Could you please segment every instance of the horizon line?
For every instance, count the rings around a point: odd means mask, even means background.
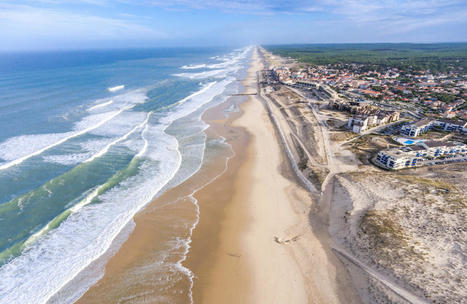
[[[16,49],[0,49],[0,54],[13,53],[44,52],[53,52],[82,51],[101,51],[124,50],[141,50],[164,49],[178,49],[201,48],[199,49],[208,48],[225,48],[255,46],[283,46],[306,45],[359,45],[382,44],[423,44],[427,45],[434,44],[467,44],[467,40],[465,41],[450,41],[428,42],[350,42],[308,42],[286,43],[254,43],[241,45],[237,44],[225,45],[227,44],[207,45],[174,45],[152,46],[131,46],[99,47],[90,47],[76,48],[72,47],[68,48],[34,48],[28,49],[24,48]]]

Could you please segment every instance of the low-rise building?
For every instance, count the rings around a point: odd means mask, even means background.
[[[336,92],[327,86],[321,85],[320,84],[319,89],[320,91],[324,93],[330,98],[337,99],[338,97],[338,96],[337,92]]]
[[[403,126],[400,131],[401,133],[411,137],[416,137],[425,133],[432,129],[434,127],[438,127],[443,129],[443,131],[450,132],[454,132],[467,133],[467,122],[458,120],[454,120],[442,119],[436,120],[424,119],[408,125]]]
[[[298,88],[302,88],[306,89],[308,88],[317,89],[319,88],[319,84],[315,82],[306,81],[302,80],[294,82],[296,83],[293,85]]]
[[[445,131],[450,132],[456,132],[467,133],[467,122],[458,120],[440,119],[442,120],[437,120],[433,122],[433,125],[441,128]]]
[[[352,132],[357,133],[361,133],[368,129],[368,125],[369,117],[357,116],[355,117],[350,117],[348,123],[348,128],[352,130]]]
[[[437,141],[424,141],[416,145],[390,149],[381,151],[377,155],[375,161],[377,165],[386,169],[397,170],[406,168],[410,168],[427,165],[441,164],[455,162],[467,161],[467,145],[461,143]]]
[[[429,119],[423,119],[421,120],[411,124],[406,125],[401,128],[400,133],[404,134],[411,137],[416,137],[429,131],[432,126],[432,121]]]
[[[373,127],[379,126],[387,123],[397,121],[399,118],[399,112],[382,111],[378,113],[373,115],[357,115],[349,118],[347,127],[355,133],[361,133],[368,129],[368,128]]]

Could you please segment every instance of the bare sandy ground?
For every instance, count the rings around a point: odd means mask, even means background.
[[[272,125],[263,106],[256,97],[251,97],[242,107],[244,114],[234,122],[235,126],[244,127],[251,135],[251,141],[247,149],[246,159],[232,182],[234,192],[223,219],[219,233],[219,245],[212,263],[209,268],[194,270],[197,275],[193,292],[195,302],[206,303],[359,303],[359,298],[344,267],[330,251],[327,242],[326,223],[315,223],[315,227],[325,227],[319,231],[313,231],[310,222],[309,214],[312,203],[309,194],[294,181],[286,178],[281,173],[285,160]],[[255,53],[246,86],[253,87],[254,75],[261,66]],[[202,190],[209,191],[218,186],[219,180]],[[196,231],[192,247],[196,251],[197,243],[195,239]],[[199,203],[203,205],[203,199],[198,197]],[[190,257],[187,264],[190,268]]]
[[[467,200],[465,192],[466,176],[465,164],[427,167],[395,172],[385,172],[370,164],[371,155],[392,143],[382,136],[355,136],[339,129],[340,125],[345,124],[347,118],[341,113],[324,109],[322,103],[300,91],[284,86],[275,85],[264,88],[275,117],[281,120],[280,124],[291,147],[296,149],[294,156],[302,171],[322,192],[318,196],[319,203],[313,204],[310,219],[314,234],[319,236],[321,241],[330,245],[322,248],[331,248],[351,273],[353,284],[360,294],[360,301],[364,303],[466,303],[467,290],[466,260],[466,208]],[[271,65],[290,65],[287,61],[262,50],[265,59]],[[334,254],[328,254],[330,261]]]
[[[282,236],[287,229],[297,224],[296,214],[291,207],[287,191],[294,187],[292,183],[280,175],[278,171],[281,161],[279,148],[261,104],[252,98],[242,108],[244,113],[234,125],[245,127],[252,133],[252,141],[247,151],[247,157],[232,185],[235,190],[220,232],[219,255],[209,271],[210,275],[202,289],[202,303],[307,303],[307,296],[304,279],[298,266],[288,251],[287,247],[275,242],[275,236]],[[244,281],[251,281],[245,289],[235,290]],[[307,195],[298,189],[293,189],[305,200]],[[213,182],[206,190],[217,185]],[[195,283],[195,297],[198,289]],[[245,272],[235,270],[244,268]]]
[[[384,172],[373,173],[373,179],[369,179],[365,173],[340,174],[335,181],[331,206],[331,233],[342,247],[378,272],[374,277],[383,283],[392,282],[406,290],[395,289],[399,295],[413,303],[464,303],[467,296],[465,263],[466,223],[465,225],[467,197],[458,186],[466,181],[465,165],[461,164],[454,166],[423,168],[397,174]],[[371,301],[382,300],[381,294],[388,293],[376,291],[374,282],[369,282]],[[397,297],[388,295],[385,299],[397,302]]]
[[[189,303],[192,298],[195,303],[361,303],[360,298],[345,267],[332,250],[332,244],[329,237],[327,217],[316,207],[317,203],[295,180],[276,132],[264,107],[256,96],[251,96],[247,102],[241,104],[241,112],[226,119],[219,118],[223,109],[215,110],[212,116],[205,117],[211,125],[207,132],[214,136],[222,136],[231,144],[235,154],[226,164],[224,159],[205,166],[194,176],[184,183],[162,195],[135,217],[135,229],[127,241],[107,265],[104,277],[80,299],[79,303]],[[191,219],[194,207],[188,196],[196,189],[193,196],[199,203],[200,219],[192,235],[191,247],[183,266],[190,270],[194,277],[191,292],[173,293],[182,290],[190,290],[190,282],[182,278],[173,286],[160,290],[160,280],[171,275],[170,270],[157,268],[158,254],[169,238],[182,232],[163,230],[178,218]],[[244,83],[247,93],[256,92],[256,72],[263,67],[255,51],[248,76]],[[175,260],[181,258],[183,252],[173,252],[169,258]],[[224,173],[207,185],[206,181],[220,173]],[[179,204],[170,203],[181,199]]]

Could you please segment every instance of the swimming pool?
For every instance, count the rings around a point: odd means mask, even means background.
[[[404,145],[410,145],[417,144],[423,142],[423,140],[414,140],[406,138],[397,137],[395,140],[401,144]]]

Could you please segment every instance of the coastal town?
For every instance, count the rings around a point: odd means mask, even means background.
[[[366,99],[380,101],[385,103],[398,104],[402,107],[415,109],[415,107],[428,114],[442,114],[447,118],[457,118],[467,119],[467,81],[465,77],[465,71],[461,68],[451,67],[449,72],[436,74],[422,70],[402,70],[388,66],[384,68],[380,67],[376,70],[371,70],[371,66],[367,66],[360,64],[334,64],[336,65],[317,66],[298,69],[290,69],[286,66],[276,67],[274,70],[281,82],[288,84],[293,84],[303,82],[310,82],[328,86],[340,94],[350,99],[362,100]]]
[[[0,304],[461,304],[467,304],[467,0],[172,0],[0,0],[0,247]]]
[[[342,128],[358,134],[367,134],[371,133],[391,135],[392,142],[396,147],[379,151],[377,155],[373,155],[373,163],[381,168],[393,170],[422,166],[467,161],[467,148],[465,144],[467,140],[467,81],[463,70],[450,67],[449,72],[437,74],[422,70],[403,70],[391,67],[379,67],[372,70],[370,66],[359,64],[340,64],[304,67],[293,63],[289,59],[289,64],[271,66],[268,81],[297,89],[314,100],[309,106],[322,109],[346,113],[348,121]],[[430,131],[436,132],[439,136],[430,136]]]
[[[263,102],[294,173],[301,185],[310,192],[314,206],[308,217],[315,230],[324,229],[329,232],[331,249],[348,269],[364,303],[459,303],[463,301],[464,279],[462,255],[456,246],[466,241],[463,231],[466,202],[462,189],[466,183],[467,155],[466,90],[463,70],[451,69],[447,74],[434,74],[427,71],[408,72],[389,66],[376,70],[360,65],[312,65],[278,55],[268,49],[260,48],[265,67],[258,74],[259,97]],[[286,244],[295,238],[285,239],[278,237],[275,242]],[[317,223],[329,223],[323,228]]]

